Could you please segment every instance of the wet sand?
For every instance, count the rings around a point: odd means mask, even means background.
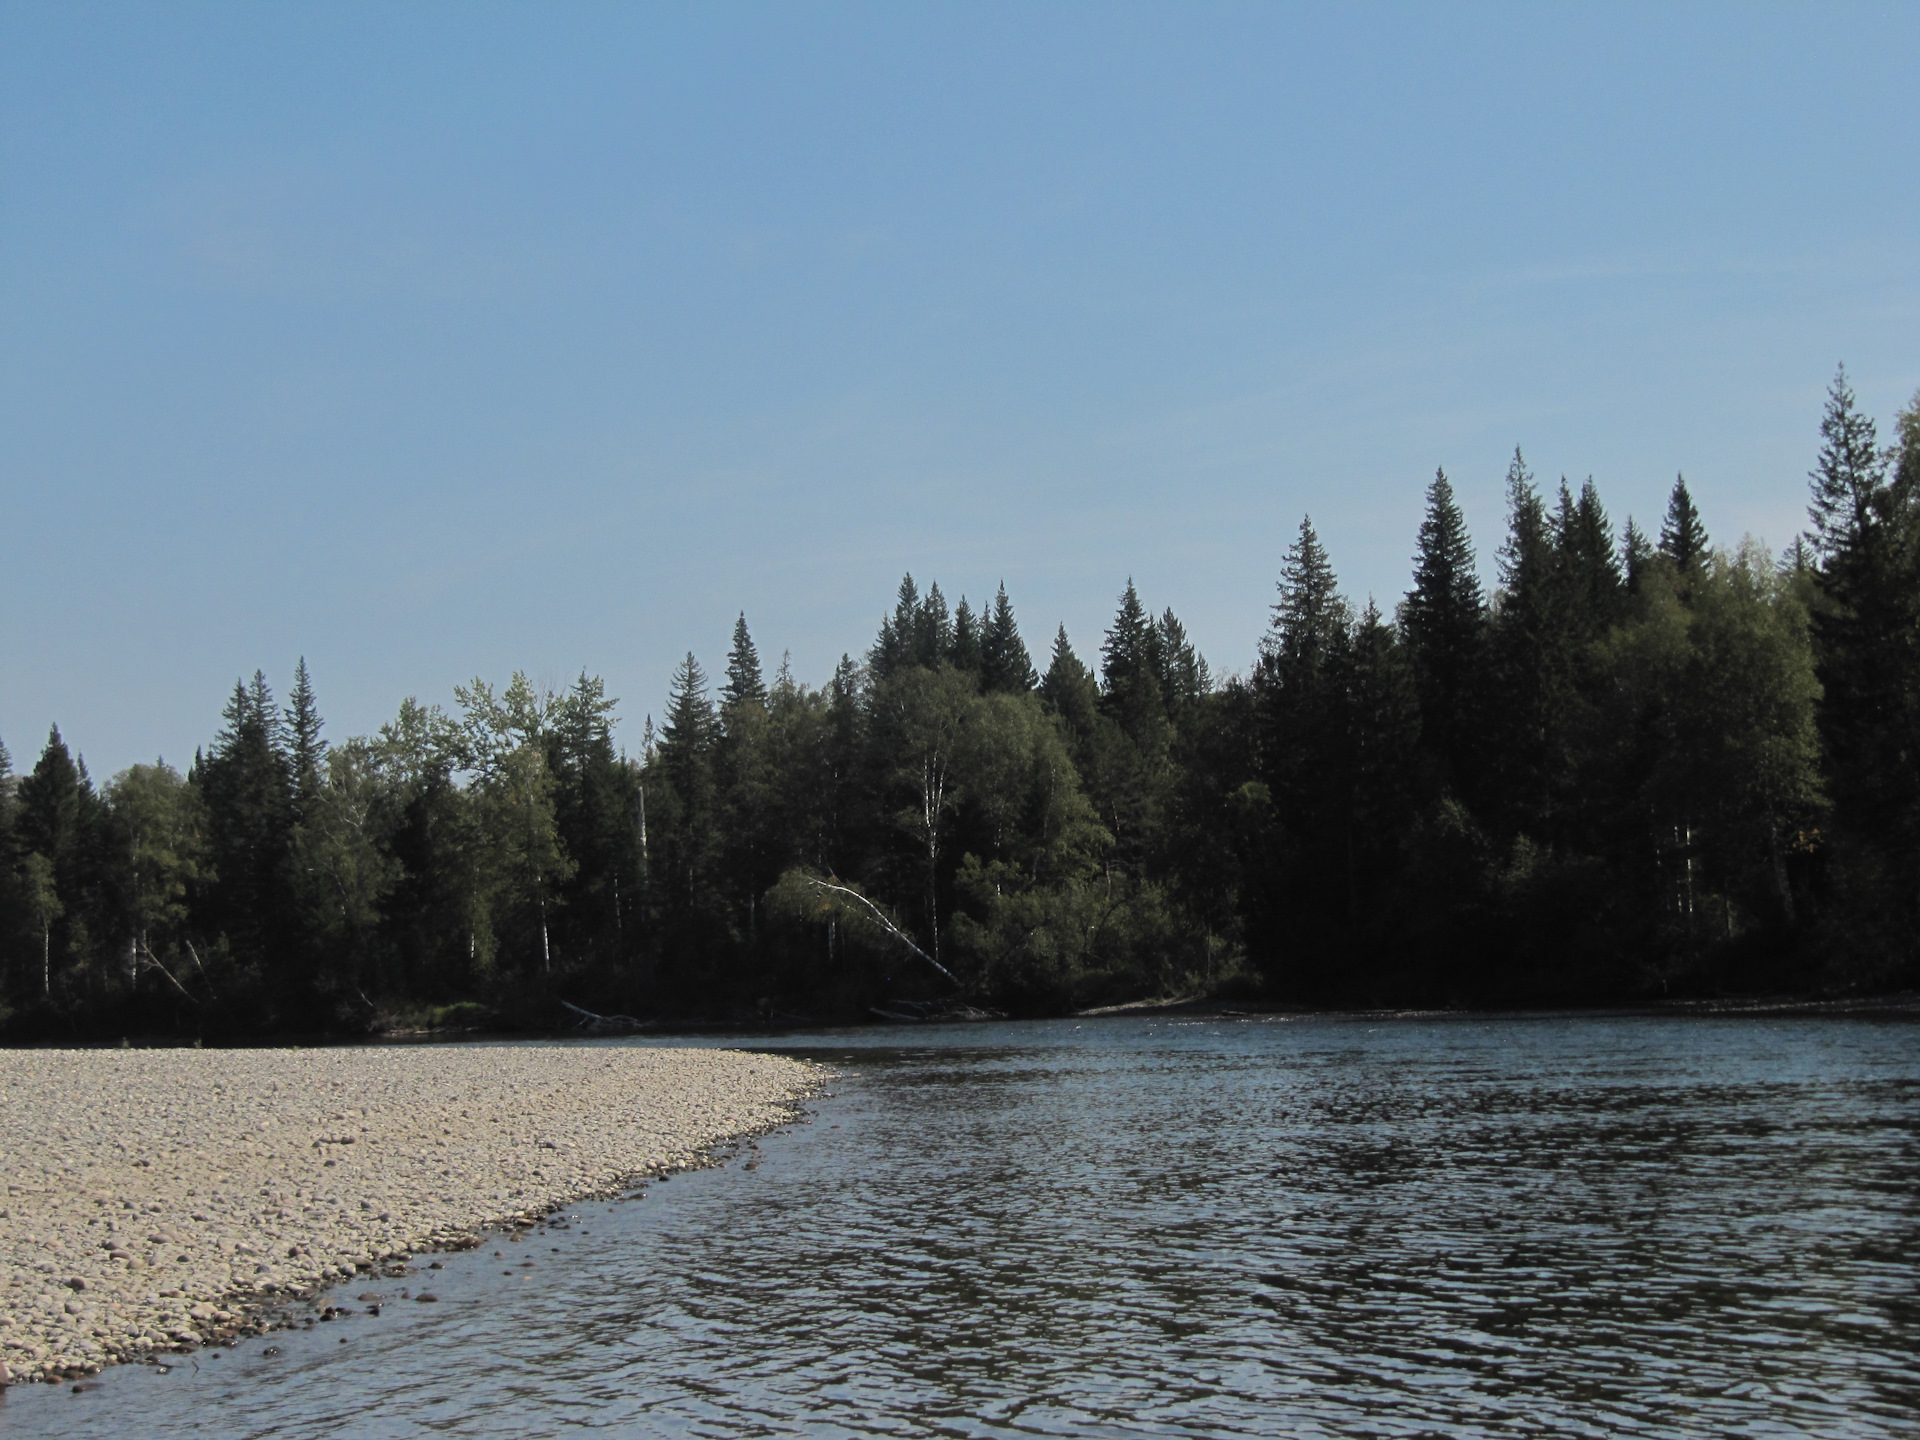
[[[783,1058],[726,1051],[503,1045],[309,1050],[0,1051],[0,1383],[75,1378],[116,1362],[223,1340],[260,1328],[264,1307],[424,1250],[463,1247],[486,1225],[529,1218],[642,1177],[698,1164],[711,1147],[791,1120],[797,1102],[820,1088],[819,1069]]]

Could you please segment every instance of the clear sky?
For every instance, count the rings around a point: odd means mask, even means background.
[[[1248,665],[1300,514],[1310,511],[1351,595],[1399,596],[1433,467],[1455,477],[1489,575],[1503,525],[1500,479],[1516,442],[1544,482],[1595,477],[1615,519],[1655,520],[1683,470],[1717,541],[1752,531],[1779,547],[1800,527],[1823,390],[1840,360],[1883,425],[1920,384],[1920,5],[1163,5],[39,4],[0,0],[0,734],[24,769],[56,720],[99,778],[137,759],[190,760],[237,676],[263,667],[279,694],[304,653],[335,737],[374,729],[408,693],[445,703],[463,678],[605,676],[630,749],[687,648],[716,668],[742,608],[765,657],[814,682],[868,644],[904,570],[980,601],[1004,578],[1038,661],[1060,621],[1089,659],[1129,574],[1155,609],[1172,605],[1220,672]]]

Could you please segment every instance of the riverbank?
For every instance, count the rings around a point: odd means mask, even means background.
[[[266,1306],[427,1250],[463,1247],[481,1229],[624,1188],[635,1179],[697,1165],[714,1145],[781,1125],[821,1082],[817,1068],[777,1057],[726,1051],[494,1045],[297,1050],[0,1051],[0,1171],[7,1187],[0,1213],[0,1382],[73,1378],[114,1363],[257,1331]]]

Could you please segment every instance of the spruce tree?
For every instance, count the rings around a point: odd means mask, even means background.
[[[548,740],[549,767],[555,779],[554,816],[560,849],[575,866],[561,887],[555,915],[555,950],[565,956],[623,959],[638,939],[630,922],[637,912],[639,875],[637,779],[630,764],[617,754],[611,733],[616,702],[606,695],[602,678],[582,672],[555,708]]]
[[[1093,676],[1074,651],[1063,624],[1058,629],[1051,651],[1049,667],[1039,687],[1042,697],[1050,708],[1066,725],[1070,733],[1082,741],[1091,734],[1098,723],[1099,690]]]
[[[1340,948],[1339,932],[1345,923],[1350,786],[1344,758],[1348,725],[1343,673],[1352,642],[1351,608],[1339,593],[1333,568],[1308,518],[1283,561],[1277,604],[1254,679],[1259,731],[1258,773],[1273,806],[1265,862],[1247,896],[1251,940],[1276,983],[1295,993],[1320,993],[1328,958]]]
[[[1155,625],[1154,652],[1158,666],[1156,677],[1170,719],[1180,719],[1211,690],[1211,678],[1207,662],[1196,650],[1182,624],[1169,606]]]
[[[1824,690],[1818,714],[1829,762],[1835,829],[1843,848],[1843,873],[1854,889],[1852,921],[1867,920],[1851,947],[1864,952],[1856,963],[1871,978],[1875,962],[1884,967],[1913,966],[1920,951],[1913,938],[1920,921],[1920,462],[1915,443],[1920,424],[1911,410],[1900,417],[1901,446],[1882,453],[1873,420],[1860,412],[1843,369],[1830,387],[1810,506],[1821,600],[1815,611],[1817,673]]]
[[[1428,492],[1428,507],[1418,535],[1414,582],[1400,613],[1419,702],[1421,732],[1439,766],[1442,783],[1471,790],[1478,776],[1485,676],[1486,613],[1473,550],[1464,519],[1444,470],[1438,470]]]
[[[318,712],[317,702],[303,655],[297,663],[295,679],[284,718],[296,821],[304,821],[317,799],[321,786],[327,746],[322,736],[324,721]]]
[[[80,828],[82,824],[81,773],[56,725],[50,728],[48,740],[32,771],[20,779],[17,793],[19,838],[24,848],[42,854],[63,865],[80,845]]]
[[[1405,842],[1419,799],[1419,756],[1422,721],[1417,676],[1408,652],[1371,599],[1355,626],[1342,668],[1346,722],[1339,762],[1346,789],[1344,850],[1346,923],[1351,931],[1377,942],[1390,935],[1390,918],[1399,894]]]
[[[1682,475],[1677,477],[1659,539],[1659,551],[1666,555],[1683,575],[1694,572],[1703,564],[1708,548],[1709,540]]]
[[[210,856],[215,879],[208,898],[210,929],[227,937],[238,959],[270,969],[281,968],[286,952],[280,942],[289,923],[284,867],[294,818],[291,769],[281,716],[260,671],[248,682],[237,682],[223,714],[224,726],[192,777],[206,798]]]
[[[1113,623],[1102,644],[1102,707],[1138,745],[1148,742],[1150,728],[1165,718],[1158,674],[1160,667],[1159,637],[1130,577]]]
[[[1589,635],[1600,634],[1619,617],[1627,585],[1613,538],[1611,524],[1591,476],[1582,485],[1577,501],[1570,498],[1563,479],[1561,515],[1556,526],[1556,543],[1567,575],[1572,603]]]
[[[1125,686],[1149,669],[1151,622],[1130,577],[1122,595],[1116,617],[1102,643],[1102,672],[1103,688],[1110,692]]]
[[[720,727],[708,690],[707,674],[690,651],[678,666],[670,684],[668,709],[658,744],[658,768],[673,794],[675,822],[661,838],[661,848],[666,854],[661,868],[670,876],[669,906],[683,913],[698,910],[710,903],[712,871],[718,857],[720,842],[717,787],[714,771],[714,754]]]
[[[722,714],[746,705],[764,706],[767,698],[760,662],[742,611],[734,627],[725,680],[721,690]]]
[[[917,617],[914,631],[913,662],[924,668],[936,668],[950,655],[953,644],[953,627],[947,604],[936,581],[930,585]]]
[[[758,896],[775,878],[767,872],[768,857],[777,850],[770,829],[774,809],[769,750],[769,713],[759,661],[742,613],[736,623],[720,711],[721,738],[715,754],[724,858],[724,892],[749,943],[758,941]]]
[[[1567,616],[1567,590],[1557,558],[1552,524],[1518,447],[1508,471],[1509,530],[1500,555],[1501,588],[1491,630],[1493,676],[1491,689],[1499,701],[1488,728],[1492,751],[1491,773],[1503,820],[1510,833],[1538,834],[1552,812],[1552,790],[1561,773],[1560,747],[1572,682],[1573,658]]]
[[[883,680],[917,662],[916,649],[922,607],[918,589],[911,573],[907,573],[899,585],[894,613],[883,621],[876,641],[869,651],[868,667],[875,680]]]
[[[104,813],[83,761],[72,755],[55,726],[33,770],[18,781],[15,821],[22,868],[17,876],[33,930],[39,983],[32,987],[44,996],[49,991],[51,975],[67,961],[83,965],[93,958],[95,939],[104,939],[102,839]]]
[[[964,594],[955,609],[953,617],[951,646],[946,658],[959,670],[977,676],[981,673],[984,660],[981,628]]]
[[[991,611],[985,619],[982,629],[982,688],[989,692],[1025,693],[1034,689],[1038,681],[1030,655],[1020,635],[1003,581],[999,586]]]
[[[1630,515],[1626,522],[1621,543],[1621,553],[1624,570],[1624,582],[1629,592],[1637,593],[1642,579],[1656,552],[1652,543]]]
[[[1347,602],[1340,597],[1334,572],[1308,516],[1283,561],[1279,600],[1272,608],[1272,620],[1263,652],[1279,683],[1283,684],[1318,676],[1346,638],[1351,612]]]

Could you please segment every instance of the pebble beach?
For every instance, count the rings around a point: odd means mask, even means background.
[[[283,1050],[0,1050],[0,1383],[77,1378],[109,1364],[226,1340],[259,1330],[266,1307],[428,1250],[466,1247],[483,1227],[526,1220],[587,1197],[612,1194],[645,1177],[698,1165],[715,1145],[783,1125],[822,1083],[818,1068],[783,1058],[726,1051],[547,1045],[482,1045]]]

